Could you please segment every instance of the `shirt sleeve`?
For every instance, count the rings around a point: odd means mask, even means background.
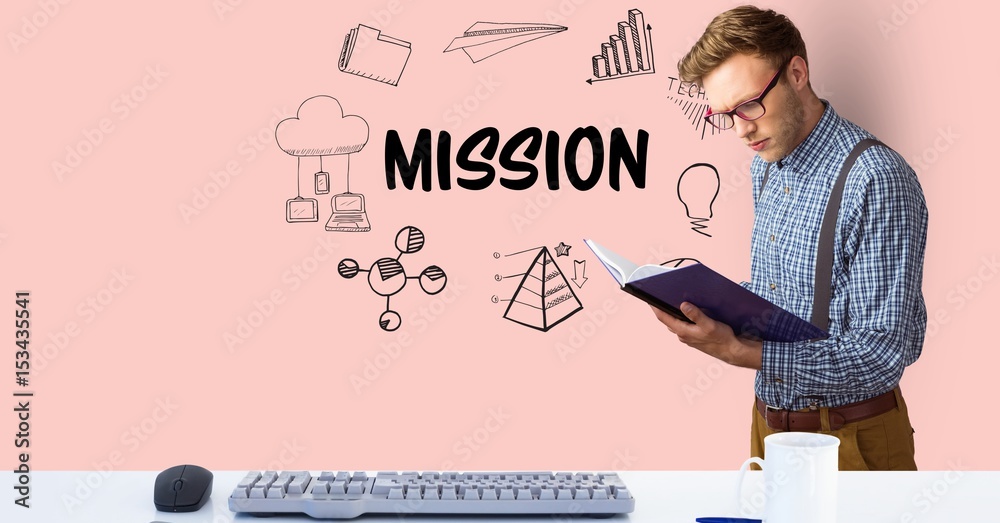
[[[785,343],[763,342],[762,378],[790,386],[794,396],[813,395],[818,396],[850,393],[876,395],[897,386],[905,367],[917,359],[922,348],[926,327],[926,312],[921,289],[927,222],[927,211],[923,194],[915,175],[909,167],[896,164],[882,164],[868,170],[866,184],[857,190],[860,194],[850,209],[843,207],[840,212],[847,212],[843,226],[845,274],[838,284],[846,287],[847,299],[845,318],[831,318],[831,326],[840,321],[838,333],[827,339],[811,342]]]

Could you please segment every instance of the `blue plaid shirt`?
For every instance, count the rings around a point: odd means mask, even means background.
[[[864,400],[892,390],[899,382],[905,367],[914,362],[921,353],[926,327],[926,311],[921,289],[927,222],[927,208],[917,176],[900,155],[884,146],[873,146],[861,155],[848,175],[835,232],[832,299],[830,306],[830,338],[821,341],[786,343],[764,341],[762,368],[756,375],[755,393],[770,406],[800,410],[814,404],[831,407]],[[768,181],[762,192],[761,185],[767,163],[758,156],[752,162],[754,213],[751,253],[751,281],[743,283],[747,288],[802,318],[811,319],[814,294],[814,273],[819,232],[828,197],[845,159],[856,143],[872,136],[862,128],[840,117],[825,100],[825,111],[812,133],[783,160],[771,164]]]

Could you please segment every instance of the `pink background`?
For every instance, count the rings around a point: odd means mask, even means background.
[[[700,138],[667,96],[674,65],[713,16],[738,2],[632,4],[578,0],[473,2],[231,2],[141,3],[131,2],[69,3],[49,17],[36,1],[5,2],[5,170],[0,223],[1,288],[13,310],[15,290],[32,291],[32,466],[41,469],[158,469],[188,461],[214,469],[731,469],[747,455],[753,372],[724,366],[677,342],[642,303],[618,291],[580,239],[590,236],[630,258],[649,263],[684,256],[697,257],[737,281],[748,278],[752,207],[746,169],[752,154],[731,135]],[[931,321],[923,355],[903,379],[923,469],[1000,469],[992,418],[999,347],[992,332],[998,301],[995,165],[985,138],[993,132],[997,59],[987,52],[997,13],[937,2],[879,0],[875,2],[769,2],[796,22],[808,44],[813,86],[842,115],[865,127],[903,154],[917,170],[931,211],[923,289]],[[623,128],[633,146],[638,128],[650,132],[646,188],[609,189],[606,170],[596,189],[547,191],[542,183],[519,193],[494,184],[485,191],[388,191],[384,176],[385,132],[395,128],[409,149],[420,127],[451,132],[454,150],[475,130],[495,125],[505,140],[526,126],[558,131],[563,142],[576,127]],[[320,223],[289,224],[284,221],[284,200],[295,196],[295,161],[274,144],[273,127],[309,96],[329,94],[371,126],[367,147],[351,156],[351,190],[367,195],[371,233],[325,233],[330,197],[320,196]],[[504,306],[489,299],[511,297],[517,280],[493,277],[524,272],[531,256],[492,257],[561,242],[573,247],[558,263],[571,276],[574,260],[587,260],[587,283],[576,291],[586,309],[545,333],[502,319]],[[413,281],[391,300],[404,325],[387,334],[375,322],[385,303],[361,279],[345,280],[335,268],[347,256],[366,265],[395,252],[394,236],[403,225],[419,226],[428,237],[423,251],[400,258],[409,275],[436,264],[448,272],[448,288],[437,296],[425,295]],[[657,74],[588,85],[592,57],[631,7],[641,8],[653,29]],[[412,44],[413,51],[397,88],[339,72],[336,65],[343,36],[361,22]],[[558,23],[570,29],[473,64],[462,54],[440,52],[476,20]],[[706,237],[693,232],[674,190],[681,170],[698,161],[717,165],[723,184]],[[223,338],[273,296],[279,298],[245,342],[229,350]],[[88,134],[101,138],[68,174],[53,171]],[[327,158],[334,193],[343,186],[343,160]],[[359,392],[350,381],[376,362],[382,367]],[[15,391],[10,349],[0,383]],[[304,196],[318,165],[303,159]],[[181,213],[207,191],[210,197],[192,216]],[[9,410],[0,427],[8,436],[17,424]],[[7,442],[1,460],[12,467],[17,453]],[[288,276],[299,266],[309,279]],[[121,96],[142,98],[130,108]]]

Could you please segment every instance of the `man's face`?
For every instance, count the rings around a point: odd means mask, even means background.
[[[782,159],[798,145],[805,118],[803,104],[786,79],[782,78],[761,102],[766,110],[764,116],[752,121],[746,121],[736,116],[734,129],[738,137],[764,160],[770,162]],[[729,111],[741,103],[757,97],[775,74],[776,69],[764,59],[738,54],[728,59],[703,78],[703,86],[713,113]],[[781,76],[787,76],[787,67]]]

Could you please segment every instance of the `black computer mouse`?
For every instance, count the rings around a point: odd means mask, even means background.
[[[156,510],[170,512],[191,512],[200,509],[208,500],[212,491],[213,479],[213,474],[204,468],[196,465],[187,464],[171,467],[158,474],[155,481],[153,497]]]

